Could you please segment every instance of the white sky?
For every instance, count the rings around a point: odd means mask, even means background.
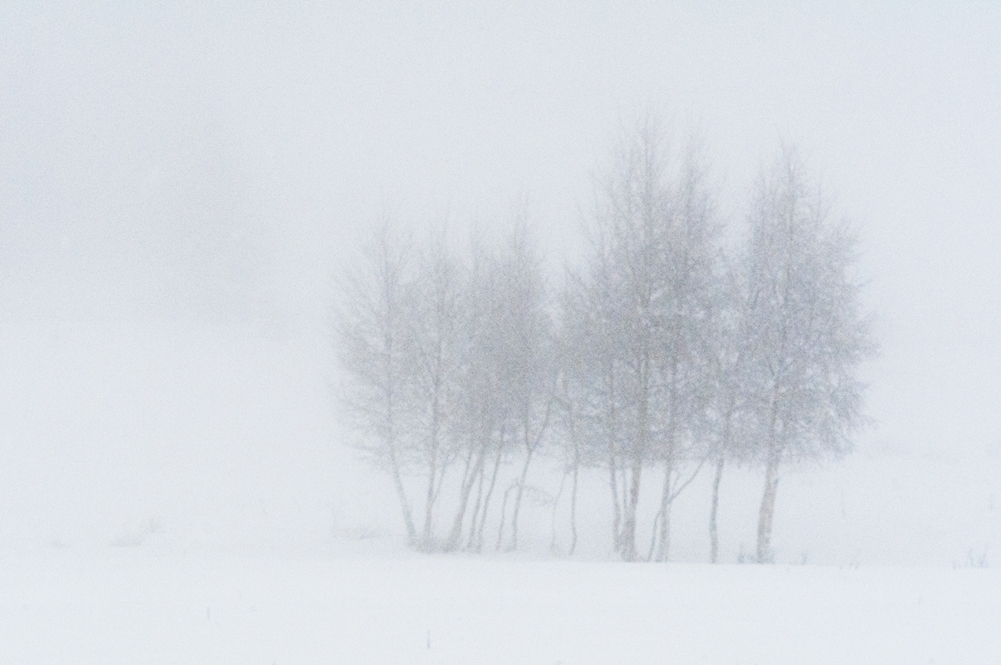
[[[556,266],[578,247],[576,226],[617,125],[649,110],[665,117],[684,133],[694,126],[704,134],[730,222],[740,223],[743,195],[759,165],[770,160],[781,139],[798,143],[842,211],[862,229],[862,273],[872,280],[866,296],[876,314],[883,356],[869,366],[871,415],[881,424],[867,439],[924,452],[1001,446],[1001,305],[1001,49],[1001,7],[995,3],[655,3],[388,3],[166,3],[4,3],[0,8],[0,316],[7,322],[123,319],[147,322],[166,316],[237,320],[321,322],[330,279],[364,227],[388,213],[415,225],[448,218],[451,228],[503,223],[525,200],[536,232]]]

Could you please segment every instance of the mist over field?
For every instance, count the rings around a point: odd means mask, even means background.
[[[794,3],[644,6],[492,4],[220,5],[6,4],[0,11],[0,551],[83,550],[128,547],[180,552],[394,550],[403,547],[403,530],[389,478],[360,459],[336,406],[340,377],[329,330],[339,274],[354,260],[365,234],[387,216],[422,238],[445,231],[458,246],[473,233],[499,238],[520,213],[540,248],[553,287],[585,253],[581,224],[593,210],[595,179],[606,169],[615,131],[650,112],[676,131],[701,135],[724,222],[739,235],[756,175],[784,141],[796,143],[834,205],[860,231],[858,272],[881,354],[862,365],[872,426],[856,437],[856,452],[844,461],[788,470],[777,498],[775,547],[780,563],[954,565],[999,561],[1000,394],[1001,182],[997,7],[984,3],[945,8],[929,4],[803,8]],[[762,471],[744,467],[726,478],[721,501],[721,561],[733,563],[752,545]],[[709,478],[704,471],[675,505],[672,560],[706,561]],[[593,498],[581,503],[582,558],[610,558],[609,511],[599,470],[583,479]],[[552,506],[527,506],[522,550],[546,557],[551,544]],[[542,462],[536,482],[554,491],[560,474]]]
[[[1001,218],[1000,7],[991,3],[644,3],[151,3],[60,2],[0,4],[0,660],[12,662],[417,663],[834,663],[997,662],[1001,543]],[[405,325],[380,338],[354,277],[369,270],[381,227],[389,249],[418,248],[400,279]],[[793,367],[764,304],[808,303],[787,319],[805,355],[779,430],[777,378],[769,421],[761,407],[763,366]],[[631,360],[660,363],[649,401],[628,402],[630,338],[591,331],[648,331],[670,319],[713,334],[660,336]],[[643,314],[621,285],[635,256],[653,257],[659,272],[703,284],[685,301],[659,281]],[[660,242],[633,254],[630,205],[651,201]],[[434,376],[430,341],[456,341],[494,354],[468,355]],[[373,386],[387,376],[410,391],[405,411],[372,409]],[[373,371],[372,339],[402,350],[404,374]],[[454,391],[428,411],[411,393],[437,375]],[[618,406],[640,424],[617,440]],[[683,217],[692,233],[682,242],[664,230]],[[625,480],[643,475],[642,492],[628,505]],[[782,281],[813,286],[769,300]],[[715,459],[727,461],[713,512]],[[585,435],[592,438],[581,465],[569,464]],[[689,422],[675,457],[674,423]],[[399,483],[391,472],[396,451],[404,455]],[[855,450],[835,459],[847,432]],[[724,271],[717,243],[737,268]],[[538,403],[537,377],[552,382]],[[677,382],[682,364],[697,381]]]

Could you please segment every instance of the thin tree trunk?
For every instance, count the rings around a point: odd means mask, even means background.
[[[775,498],[778,480],[778,470],[781,453],[777,440],[779,397],[779,386],[776,380],[773,390],[768,439],[768,447],[764,491],[760,507],[757,539],[756,556],[758,563],[770,563],[775,559],[770,544],[774,511]]]
[[[506,518],[506,507],[510,492],[516,487],[516,481],[508,486],[504,493],[502,503],[502,509],[497,541],[495,548],[499,552],[502,544]]]
[[[759,519],[756,556],[758,563],[772,563],[775,558],[770,543],[772,528],[775,502],[778,480],[778,470],[779,464],[778,455],[769,455],[769,459],[766,470],[765,482],[762,500],[759,512]]]
[[[557,538],[556,520],[559,502],[565,487],[566,480],[570,470],[565,470],[557,493],[553,501],[553,505],[551,519],[551,537],[550,552],[555,555],[558,551]]]
[[[576,423],[572,401],[568,399],[569,411],[568,410],[570,436],[573,452],[572,482],[570,515],[571,541],[567,555],[572,555],[575,549],[577,540],[576,517],[576,506],[579,470],[580,464],[580,446],[577,436]]]
[[[665,462],[665,472],[660,509],[658,513],[659,519],[659,534],[656,558],[657,562],[664,562],[668,560],[670,541],[670,521],[671,497],[673,469],[673,455],[669,455],[668,459]]]
[[[489,486],[484,501],[483,507],[480,518],[475,548],[475,552],[481,552],[483,547],[483,536],[485,521],[488,514],[488,508],[496,483],[502,459],[504,440],[504,430],[502,428],[493,470]]]
[[[709,524],[710,538],[710,561],[714,564],[718,562],[718,541],[717,518],[719,499],[719,490],[723,473],[725,461],[725,457],[721,454],[718,459],[716,467],[716,471],[713,484],[712,494],[711,511]]]
[[[661,504],[658,514],[659,518],[659,532],[656,561],[665,563],[668,559],[670,544],[670,514],[673,498],[672,493],[673,489],[672,482],[674,471],[677,418],[678,366],[678,360],[676,356],[672,359],[671,368],[671,378],[669,393],[670,404],[669,411],[669,422],[666,445],[664,453],[664,480],[662,489]],[[657,534],[658,528],[653,530]]]
[[[528,450],[525,462],[518,484],[512,518],[512,535],[509,547],[509,551],[513,551],[517,549],[518,524],[518,519],[522,497],[529,467],[534,451],[534,447]]]
[[[474,452],[470,450],[470,455],[467,459],[460,491],[460,504],[446,546],[446,551],[453,551],[458,545],[461,538],[462,528],[470,494],[484,462],[485,452],[481,447],[470,474],[469,465]]]
[[[385,440],[388,448],[392,478],[401,508],[407,533],[408,546],[412,548],[416,546],[418,539],[417,532],[411,509],[402,480],[400,465],[397,453],[397,446],[394,391],[388,387],[385,393],[386,415],[388,430]],[[386,362],[385,371],[388,376],[388,383],[393,386],[394,378],[392,360],[392,340],[391,335],[385,342],[388,352]]]
[[[625,519],[624,529],[623,558],[627,561],[633,561],[637,560],[636,539],[636,517],[644,457],[647,455],[649,447],[649,370],[649,357],[645,356],[639,369],[639,380],[641,388],[641,393],[639,397],[637,421],[638,429],[636,447],[632,452],[633,462],[629,490],[629,497]]]
[[[616,454],[617,436],[617,415],[615,405],[615,388],[614,365],[608,366],[609,404],[609,421],[608,454],[610,487],[613,500],[613,540],[614,550],[621,554],[623,550],[622,509],[626,494],[621,492],[622,502],[620,497],[617,474],[618,462]]]
[[[675,433],[676,413],[676,392],[672,383],[671,398],[670,425],[664,463],[665,471],[659,515],[660,524],[657,554],[656,560],[665,563],[668,559],[670,544],[670,513],[672,502],[672,478],[674,471]],[[676,368],[672,371],[676,373]]]
[[[654,553],[658,538],[659,528],[662,512],[660,509],[654,516],[651,533],[651,540],[649,549],[645,560],[649,562],[653,560]]]
[[[471,441],[470,443],[463,469],[463,475],[460,484],[460,505],[456,513],[456,517],[453,521],[453,525],[446,542],[445,551],[453,551],[458,538],[456,534],[456,530],[461,530],[466,508],[466,503],[463,499],[464,494],[468,496],[466,491],[467,483],[471,486],[475,483],[476,476],[475,471],[470,475],[470,471],[472,463],[472,458],[475,453],[475,447]]]
[[[573,479],[571,499],[571,532],[572,536],[571,540],[571,544],[569,548],[568,555],[573,555],[575,551],[577,540],[576,510],[578,485],[579,465],[579,458],[575,463],[573,474]]]
[[[719,493],[727,452],[731,445],[731,433],[733,414],[736,407],[732,396],[726,416],[722,445],[720,450],[713,484],[711,510],[709,527],[710,533],[710,561],[714,564],[718,562],[719,551],[717,518],[718,514]]]
[[[477,495],[473,510],[471,515],[469,535],[466,546],[466,550],[472,550],[474,546],[478,518],[484,494],[485,462],[480,468],[477,483]],[[482,452],[485,456],[486,451]]]
[[[433,508],[436,496],[436,482],[439,423],[438,386],[436,385],[433,399],[430,448],[429,455],[428,485],[425,508],[425,517],[421,548],[425,550],[432,550],[432,522]]]
[[[539,429],[534,438],[532,437],[529,424],[530,420],[526,417],[523,426],[524,441],[527,453],[518,487],[512,519],[512,536],[509,550],[514,551],[517,547],[518,523],[521,502],[530,463],[548,427],[553,402],[552,398],[547,403],[544,417]]]
[[[625,522],[628,505],[627,505],[629,493],[630,476],[627,466],[624,461],[619,469],[618,476],[619,483],[618,490],[622,505],[622,516],[620,520],[620,530],[619,534],[620,542],[620,555],[624,549],[625,543]]]
[[[621,504],[619,499],[618,484],[616,469],[617,464],[614,454],[611,450],[612,447],[610,443],[609,468],[609,474],[610,488],[613,500],[614,511],[613,516],[613,540],[614,550],[618,553],[622,553],[622,531],[621,524],[622,520],[621,515]]]
[[[413,547],[417,544],[418,538],[416,529],[409,503],[407,499],[398,462],[395,451],[391,449],[390,456],[391,468],[394,484],[401,506],[407,534],[409,547]]]
[[[655,515],[652,528],[650,545],[647,556],[647,561],[654,561],[654,554],[657,544],[661,546],[657,553],[657,561],[667,561],[669,557],[669,551],[671,542],[670,535],[670,520],[672,503],[680,494],[698,476],[708,456],[701,460],[692,473],[687,479],[681,482],[679,477],[674,477],[674,472],[665,473],[665,483],[661,507]]]
[[[642,470],[642,460],[635,460],[632,467],[628,500],[623,528],[623,541],[622,558],[627,561],[635,561],[637,557],[636,544],[636,518]]]
[[[421,540],[421,549],[429,552],[432,548],[431,541],[432,543],[432,517],[434,497],[435,466],[429,472],[429,477],[427,497],[425,509],[425,516],[423,532]]]

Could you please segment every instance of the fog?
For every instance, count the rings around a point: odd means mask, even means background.
[[[69,546],[147,543],[204,547],[245,541],[308,545],[336,535],[399,532],[387,480],[347,449],[330,386],[337,381],[327,334],[335,280],[368,228],[387,216],[415,229],[494,230],[523,210],[555,277],[583,251],[579,230],[617,128],[650,112],[681,132],[702,135],[727,222],[738,229],[754,175],[784,141],[797,143],[839,211],[858,226],[866,303],[875,314],[881,356],[864,367],[872,427],[858,438],[859,453],[972,464],[1001,455],[1001,306],[1001,113],[1000,9],[993,4],[851,3],[804,9],[800,3],[650,3],[624,9],[612,3],[369,3],[139,4],[7,3],[0,10],[0,533],[3,543]],[[952,484],[931,489],[951,496]]]

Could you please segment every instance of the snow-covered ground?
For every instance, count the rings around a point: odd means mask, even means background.
[[[753,550],[761,477],[755,469],[729,469],[724,477],[720,511],[721,566],[707,566],[709,474],[704,472],[678,500],[672,515],[672,564],[620,564],[610,551],[610,517],[603,473],[589,473],[582,480],[577,554],[568,558],[567,492],[554,511],[542,492],[524,507],[517,554],[495,554],[489,525],[485,555],[414,555],[401,545],[398,509],[387,478],[355,458],[333,416],[324,342],[277,329],[266,335],[203,327],[64,323],[5,327],[0,351],[3,433],[0,449],[0,662],[23,663],[708,663],[994,663],[1001,659],[1001,513],[1001,462],[996,448],[972,446],[951,456],[902,447],[883,434],[862,439],[858,453],[839,463],[785,470],[779,491],[774,538],[777,566],[737,565],[742,553]],[[531,482],[553,494],[559,478],[540,463]],[[650,495],[639,536],[648,539],[654,497]],[[437,520],[440,530],[452,520],[447,499]]]
[[[304,558],[151,556],[137,549],[82,557],[58,550],[44,556],[3,558],[0,570],[0,661],[12,663],[93,663],[103,665],[144,663],[285,664],[289,663],[578,665],[692,663],[727,665],[996,663],[1001,655],[1001,573],[994,569],[704,565],[700,564],[642,565],[607,562],[531,561],[442,557],[319,555]]]

